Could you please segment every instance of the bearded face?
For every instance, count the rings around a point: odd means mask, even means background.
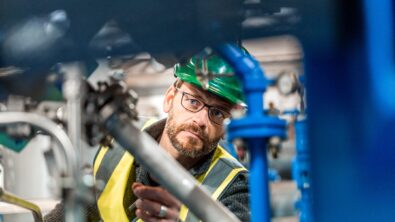
[[[209,153],[215,149],[222,135],[214,138],[210,138],[208,134],[202,128],[195,124],[191,123],[178,123],[176,122],[173,110],[169,112],[167,123],[166,126],[166,131],[171,143],[176,150],[181,154],[188,157],[195,158],[203,156]],[[188,134],[192,136],[186,136],[185,133]]]

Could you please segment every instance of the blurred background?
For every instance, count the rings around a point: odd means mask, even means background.
[[[258,83],[246,77],[245,86],[261,87],[263,104],[256,108],[254,102],[247,105],[263,111],[257,116],[235,112],[227,128],[228,141],[220,141],[222,145],[251,170],[251,183],[264,181],[262,186],[252,190],[252,221],[299,221],[303,222],[352,221],[391,221],[395,210],[395,174],[395,155],[393,129],[395,123],[394,14],[395,8],[392,0],[373,1],[308,0],[224,0],[184,1],[180,0],[146,1],[105,0],[93,1],[0,0],[0,187],[9,192],[37,204],[45,214],[57,203],[74,195],[64,195],[68,188],[63,180],[68,179],[73,153],[82,160],[76,164],[84,169],[81,178],[83,186],[77,188],[92,190],[96,185],[89,176],[99,141],[105,142],[109,127],[103,123],[103,115],[113,112],[126,119],[126,123],[140,127],[149,120],[163,118],[162,95],[174,80],[172,67],[204,49],[220,52],[230,61],[229,43],[246,48],[256,60],[253,71],[260,74]],[[32,215],[27,210],[2,202],[9,202],[3,194],[0,203],[0,221],[33,221]],[[233,125],[245,121],[250,134],[239,138],[240,133]],[[248,139],[254,136],[264,139],[264,145],[258,148]],[[257,169],[249,166],[257,160],[269,161],[267,166]],[[64,138],[73,144],[60,146],[56,138]],[[231,64],[236,68],[246,63],[241,59]],[[24,119],[35,120],[35,124],[25,124]],[[266,191],[270,192],[269,198],[261,198]],[[88,200],[88,195],[81,195],[82,200]],[[64,147],[74,147],[69,153]],[[203,82],[210,76],[202,76]],[[264,151],[257,155],[256,150]]]

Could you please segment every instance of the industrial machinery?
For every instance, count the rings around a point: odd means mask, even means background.
[[[173,183],[163,174],[155,173],[155,157],[163,163],[163,157],[156,152],[156,156],[144,157],[150,146],[141,144],[154,143],[145,137],[138,137],[141,133],[133,127],[129,121],[136,118],[135,110],[136,96],[117,81],[101,85],[95,90],[84,84],[82,78],[83,66],[98,57],[134,54],[142,50],[154,54],[171,53],[163,57],[168,58],[176,57],[172,61],[181,61],[195,53],[203,47],[227,41],[235,41],[239,39],[244,10],[240,1],[226,2],[198,2],[194,5],[180,1],[170,1],[153,7],[154,2],[147,2],[130,5],[123,1],[110,2],[113,11],[101,10],[109,4],[104,1],[97,4],[86,5],[60,1],[53,4],[42,4],[38,7],[32,7],[28,11],[21,7],[24,1],[6,4],[13,12],[2,17],[2,27],[5,31],[2,41],[2,66],[6,67],[15,66],[23,70],[12,72],[2,82],[3,95],[16,94],[26,96],[36,92],[35,87],[15,86],[7,87],[12,83],[28,80],[34,85],[45,83],[49,68],[65,77],[62,86],[66,117],[63,125],[67,128],[71,144],[77,151],[80,146],[81,132],[85,131],[90,144],[96,144],[98,140],[112,136],[126,149],[133,147],[134,151],[128,150],[142,163],[147,166],[166,188],[171,191],[193,211],[197,216],[206,221],[235,220],[225,209],[213,203],[200,189],[187,173],[179,172],[180,178],[173,178]],[[63,183],[65,196],[71,199],[66,201],[70,213],[66,213],[66,220],[79,220],[79,209],[87,199],[79,196],[87,187],[77,172],[78,164],[75,153],[70,152],[67,156],[69,169],[64,175],[65,180],[73,183]],[[250,101],[260,97],[266,86],[258,65],[251,57],[240,57],[238,49],[230,45],[225,45],[217,49],[235,65],[240,64],[236,69],[241,76],[245,73],[247,78],[258,78],[255,85],[248,84],[244,85],[253,95]],[[21,113],[8,113],[4,113],[2,124],[21,123],[16,126],[31,129],[27,123],[36,127],[38,123],[28,118],[11,119],[9,115],[21,117]],[[267,184],[267,177],[257,177],[255,188],[264,196],[254,199],[255,206],[259,206],[262,199],[268,206],[267,188],[260,186]],[[167,29],[177,29],[172,35],[159,41],[147,37],[164,26],[168,25]],[[262,116],[262,123],[257,126],[274,123],[276,129],[269,133],[263,132],[265,137],[277,134],[283,134],[281,121],[276,122],[272,117],[266,119]],[[150,14],[157,14],[166,10],[173,11],[174,7],[183,9],[158,21],[152,20]],[[252,161],[252,168],[255,174],[266,167],[264,163]],[[201,207],[193,207],[197,203],[192,201],[191,194],[200,196]],[[242,122],[240,118],[241,129],[248,127],[253,119]],[[244,59],[254,63],[253,68],[238,62]],[[247,3],[249,9],[260,9],[260,4]],[[223,14],[214,9],[227,5]],[[256,113],[263,107],[258,106],[248,109]],[[169,163],[169,169],[176,169],[174,161]],[[177,188],[180,180],[185,182],[183,188]],[[136,147],[144,147],[142,154],[137,152]],[[149,30],[139,29],[142,22]],[[196,13],[189,14],[194,7],[198,9]],[[85,9],[87,14],[83,15],[81,9]],[[264,145],[264,140],[260,140],[259,144]],[[282,17],[294,15],[288,13]],[[131,139],[129,135],[138,135]],[[78,63],[72,62],[76,60],[83,61]],[[63,63],[54,67],[57,62]],[[178,29],[180,25],[186,29]],[[99,16],[93,15],[100,11]],[[145,11],[144,16],[139,11]],[[46,129],[39,124],[40,129]],[[257,220],[262,215],[256,215]],[[81,27],[82,20],[85,26]],[[84,127],[82,131],[82,119]],[[97,32],[104,25],[103,29]]]
[[[25,143],[38,129],[52,135],[59,143],[67,164],[60,178],[66,203],[66,221],[82,221],[80,210],[92,199],[87,191],[94,187],[79,169],[78,152],[82,134],[91,143],[113,138],[144,164],[163,185],[190,208],[202,221],[238,221],[228,210],[212,201],[190,176],[165,154],[155,149],[155,155],[146,156],[156,144],[131,124],[136,117],[135,106],[138,98],[115,77],[95,88],[86,83],[83,76],[90,73],[95,64],[95,59],[123,55],[133,55],[142,51],[148,52],[168,66],[184,60],[209,45],[233,66],[244,87],[249,108],[246,115],[232,121],[228,127],[229,138],[244,138],[251,153],[251,213],[253,222],[270,221],[267,171],[266,144],[270,136],[285,136],[284,122],[262,112],[262,95],[268,83],[257,63],[251,56],[243,54],[234,43],[242,39],[286,33],[294,34],[300,38],[304,49],[307,96],[309,103],[309,119],[307,123],[307,144],[311,165],[311,210],[306,221],[389,221],[395,208],[393,198],[395,181],[392,171],[395,167],[394,139],[391,127],[395,125],[395,91],[393,13],[394,7],[391,0],[335,1],[324,0],[316,1],[240,1],[236,0],[186,1],[177,0],[155,1],[49,1],[0,0],[0,9],[8,8],[0,13],[0,98],[3,103],[0,107],[1,134],[16,151],[22,149]],[[40,102],[45,101],[45,92],[49,84],[62,91],[64,104],[55,104],[43,109],[44,113],[40,113]],[[163,169],[179,170],[178,177],[170,178],[155,171],[158,161]],[[67,135],[57,124],[67,128]],[[199,195],[199,203],[191,201]],[[159,38],[157,33],[167,33]],[[57,81],[60,75],[65,80]]]

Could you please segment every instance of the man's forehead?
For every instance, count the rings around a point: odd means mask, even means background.
[[[229,102],[219,96],[212,93],[206,90],[200,88],[192,84],[191,84],[184,82],[183,85],[185,84],[187,87],[189,89],[197,96],[205,100],[205,101],[209,101],[212,103],[220,104],[220,105],[224,107],[228,107],[230,108],[234,106]]]

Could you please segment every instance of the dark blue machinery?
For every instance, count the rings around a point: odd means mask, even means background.
[[[308,145],[311,150],[313,213],[313,220],[319,222],[348,221],[370,222],[375,221],[393,221],[395,189],[395,139],[394,135],[395,117],[394,104],[395,98],[394,45],[393,20],[394,7],[391,0],[366,0],[362,1],[311,1],[304,5],[304,20],[301,32],[301,38],[305,54],[305,71],[307,78],[307,96],[309,111]]]

